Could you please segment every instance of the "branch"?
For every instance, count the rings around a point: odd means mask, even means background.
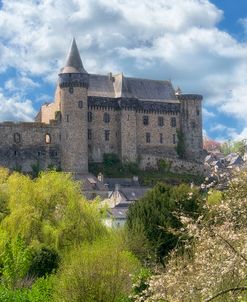
[[[221,238],[224,242],[225,243],[232,249],[232,251],[240,257],[246,262],[247,262],[247,258],[240,253],[233,245],[220,235],[218,234],[216,234],[217,236]]]
[[[239,287],[227,289],[222,291],[211,297],[205,300],[204,302],[209,302],[222,295],[229,292],[234,291],[245,291],[247,290],[247,286],[242,286],[244,287]]]

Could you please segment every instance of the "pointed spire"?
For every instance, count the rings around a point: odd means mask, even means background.
[[[73,38],[71,46],[67,56],[66,63],[63,69],[62,68],[62,72],[66,72],[68,70],[67,66],[71,70],[75,69],[75,72],[83,73],[87,73],[83,66],[82,62],[77,46],[75,38]]]

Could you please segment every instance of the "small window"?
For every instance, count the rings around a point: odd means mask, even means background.
[[[78,103],[78,107],[81,108],[83,108],[83,101],[79,101]]]
[[[110,114],[105,112],[103,116],[103,120],[105,123],[109,123],[110,121]]]
[[[196,112],[198,117],[200,115],[200,111],[198,107],[196,107]]]
[[[151,137],[150,133],[146,133],[146,143],[150,143],[151,141]]]
[[[41,155],[41,151],[38,151],[37,154],[39,158]]]
[[[69,122],[69,115],[66,115],[66,122]]]
[[[176,118],[175,117],[171,117],[171,127],[176,127]]]
[[[17,157],[18,155],[18,151],[15,150],[14,152],[14,156]]]
[[[161,132],[159,135],[160,144],[163,144],[163,134]]]
[[[88,140],[91,140],[92,138],[92,129],[88,129]]]
[[[14,133],[14,142],[16,143],[20,143],[21,141],[21,137],[20,133]]]
[[[173,144],[176,144],[176,134],[173,134]]]
[[[104,134],[105,132],[105,141],[109,141],[110,135],[110,130],[105,130]]]
[[[50,144],[51,142],[51,138],[50,134],[46,134],[45,137],[45,142],[46,144]]]
[[[149,117],[147,116],[143,116],[143,125],[148,125],[149,123]]]
[[[127,115],[127,119],[129,122],[129,115]]]
[[[69,91],[72,95],[74,91],[74,90],[72,86],[69,87]]]
[[[160,127],[164,126],[164,118],[161,116],[159,116],[158,119],[158,126],[162,126]]]
[[[195,129],[196,127],[196,122],[195,121],[191,121],[191,125],[192,129]]]
[[[88,122],[92,122],[93,116],[92,112],[88,112]]]

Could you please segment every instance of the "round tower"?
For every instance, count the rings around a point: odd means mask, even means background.
[[[78,174],[84,174],[88,172],[88,138],[87,115],[87,111],[88,107],[87,102],[87,96],[89,81],[89,75],[84,69],[76,43],[75,39],[73,39],[68,55],[65,66],[61,70],[58,81],[58,96],[60,105],[61,119],[61,167],[63,171]]]

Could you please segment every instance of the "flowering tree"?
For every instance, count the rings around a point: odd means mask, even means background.
[[[180,217],[181,221],[186,227],[185,231],[192,235],[195,240],[187,242],[186,251],[182,254],[176,251],[173,251],[169,262],[165,269],[150,279],[148,288],[143,292],[139,296],[135,297],[135,301],[144,301],[148,302],[169,301],[175,302],[192,301],[247,301],[247,202],[247,171],[232,180],[228,191],[223,195],[222,200],[215,203],[211,200],[206,217],[199,217],[196,224],[189,218],[185,216]]]

